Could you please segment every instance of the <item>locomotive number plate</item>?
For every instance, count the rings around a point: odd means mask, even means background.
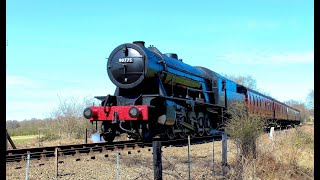
[[[119,58],[119,63],[133,63],[133,59],[131,58]]]

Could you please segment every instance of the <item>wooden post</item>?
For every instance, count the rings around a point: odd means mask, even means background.
[[[161,141],[153,141],[153,156],[154,172],[154,180],[162,180],[162,162],[161,145]]]
[[[213,164],[213,168],[212,172],[213,174],[213,178],[215,175],[214,162],[214,141],[215,141],[213,137],[213,141],[212,145],[213,143],[212,150]]]
[[[222,135],[222,176],[225,176],[226,174],[226,169],[225,169],[227,165],[227,136],[224,132]]]
[[[87,127],[85,130],[85,144],[87,144]]]
[[[8,133],[6,129],[6,150],[8,149],[8,145],[7,147],[8,141]]]
[[[6,133],[7,137],[7,139],[11,145],[13,149],[16,149],[16,147],[11,138],[7,131],[6,130],[7,135]]]
[[[55,148],[55,176],[58,177],[58,148]]]
[[[115,179],[120,180],[120,166],[119,162],[120,160],[118,148],[116,148],[116,165],[117,163],[116,172],[116,176],[117,178]]]
[[[191,180],[190,169],[190,135],[188,135],[188,180]]]

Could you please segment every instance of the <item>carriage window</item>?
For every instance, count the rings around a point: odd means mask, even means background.
[[[262,105],[262,101],[260,97],[260,108]]]
[[[267,102],[265,100],[265,106],[267,109]]]

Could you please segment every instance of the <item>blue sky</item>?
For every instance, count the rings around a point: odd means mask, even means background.
[[[47,1],[40,0],[26,1],[11,0],[6,2],[6,37],[8,41],[6,48],[6,120],[19,120],[49,117],[54,108],[58,106],[60,98],[76,97],[80,100],[84,97],[88,98],[98,95],[113,94],[115,87],[108,78],[106,68],[107,58],[113,49],[120,44],[140,40],[145,41],[147,46],[154,45],[163,53],[174,52],[186,63],[196,66],[203,66],[221,74],[240,75],[250,75],[257,80],[257,87],[268,93],[275,98],[281,101],[292,99],[304,101],[314,84],[314,2],[309,0],[251,1],[143,1],[99,1],[63,0]]]

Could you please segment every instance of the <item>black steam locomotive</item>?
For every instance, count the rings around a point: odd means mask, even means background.
[[[144,41],[135,41],[137,42],[123,44],[114,49],[108,59],[107,68],[108,75],[111,81],[117,86],[114,95],[100,96],[94,98],[101,100],[101,106],[92,106],[85,109],[83,115],[91,121],[102,121],[101,134],[106,141],[113,141],[115,137],[121,133],[127,133],[131,138],[147,140],[157,135],[164,136],[170,139],[177,137],[182,138],[189,134],[191,137],[198,136],[209,135],[212,129],[216,129],[219,124],[225,119],[223,115],[233,101],[241,101],[246,102],[250,113],[255,113],[269,120],[280,122],[283,125],[300,123],[300,112],[276,100],[234,82],[204,67],[194,67],[184,63],[176,54],[171,53],[163,54],[155,46],[145,47]]]

